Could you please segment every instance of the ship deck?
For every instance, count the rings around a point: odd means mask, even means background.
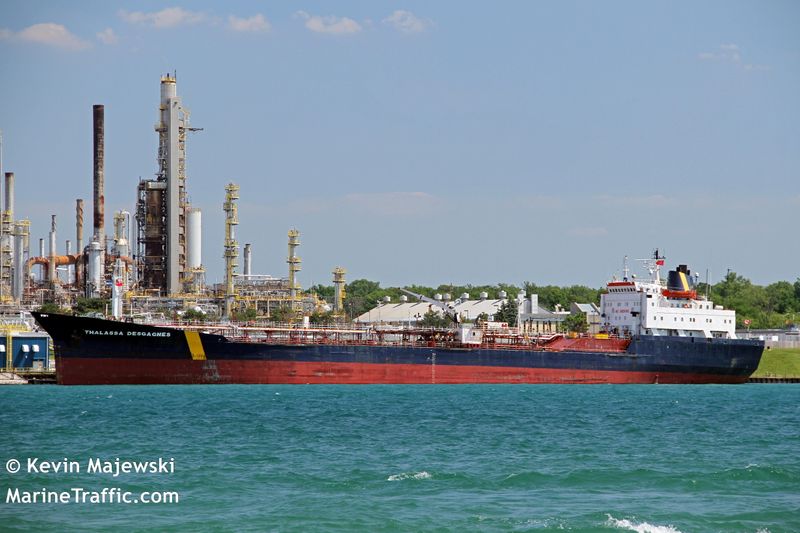
[[[350,328],[318,327],[310,328],[286,326],[280,327],[269,327],[229,325],[181,324],[158,324],[158,326],[185,330],[192,329],[202,333],[220,335],[233,342],[285,345],[343,345],[366,346],[395,346],[415,348],[484,349],[562,351],[580,351],[625,352],[631,339],[605,335],[586,335],[568,336],[563,334],[533,335],[518,332],[512,329],[480,329],[481,342],[462,342],[458,337],[458,331],[451,329],[423,328]]]

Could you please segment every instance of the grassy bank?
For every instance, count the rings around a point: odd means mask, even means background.
[[[765,350],[758,368],[752,377],[756,378],[763,377],[800,378],[800,349],[773,348],[769,350]]]

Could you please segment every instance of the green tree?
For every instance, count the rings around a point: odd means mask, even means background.
[[[253,321],[257,319],[258,313],[255,307],[248,307],[244,309],[235,310],[232,314],[232,319],[235,321],[244,322]]]
[[[62,308],[57,304],[53,302],[46,302],[36,310],[39,312],[44,313],[63,314],[69,312]]]
[[[573,302],[599,304],[601,290],[579,285],[564,287],[550,285],[544,286],[539,286],[530,282],[526,282],[523,286],[527,295],[538,294],[539,307],[552,310],[559,304],[563,309],[568,309]]]
[[[518,311],[519,313],[518,302],[515,298],[507,298],[500,306],[494,315],[494,320],[500,322],[506,322],[511,327],[517,326]]]
[[[750,280],[730,271],[723,280],[712,287],[711,298],[715,303],[736,311],[737,328],[744,328],[744,319],[750,319],[752,322],[750,327],[754,329],[770,328],[784,321],[783,317],[776,315],[770,305],[768,294],[764,287],[752,284]],[[782,305],[786,303],[780,301],[781,289],[773,290],[774,304]]]
[[[183,312],[182,319],[188,321],[196,321],[203,322],[207,319],[206,314],[199,310],[195,309],[188,309]]]
[[[270,318],[272,322],[279,323],[286,323],[294,318],[295,314],[288,306],[281,306],[271,309],[270,314]]]
[[[794,291],[794,286],[790,283],[786,281],[780,281],[769,285],[764,289],[767,301],[767,311],[773,311],[781,314],[799,310],[796,306],[796,301]]]
[[[79,297],[74,307],[74,310],[77,315],[83,315],[91,313],[99,313],[104,314],[107,306],[111,303],[109,299],[95,298],[89,298]]]
[[[381,290],[379,283],[364,279],[360,279],[347,284],[346,289],[347,297],[345,303],[345,308],[349,313],[352,319],[368,311],[377,305],[377,301],[385,295]]]
[[[317,294],[318,297],[328,302],[333,302],[335,295],[335,289],[333,285],[327,285],[317,284],[310,287],[308,291],[309,292]]]
[[[563,328],[568,332],[580,333],[584,333],[588,331],[588,324],[586,314],[582,312],[572,313],[565,317],[563,324]]]
[[[447,328],[453,323],[450,319],[438,313],[432,309],[429,309],[417,324],[422,327],[437,328]]]
[[[309,320],[311,324],[320,325],[325,325],[334,323],[335,318],[332,311],[314,311],[310,316]]]

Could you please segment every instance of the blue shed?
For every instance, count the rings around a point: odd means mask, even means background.
[[[45,370],[49,369],[49,336],[39,333],[15,333],[12,335],[0,336],[0,366],[8,368],[9,364],[13,368],[40,369]]]

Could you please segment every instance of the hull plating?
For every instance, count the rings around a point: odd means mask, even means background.
[[[332,384],[403,383],[743,383],[758,366],[764,343],[747,340],[638,336],[629,341],[593,339],[580,342],[555,343],[546,348],[435,346],[357,343],[283,344],[267,342],[233,342],[222,336],[95,319],[36,314],[37,319],[53,338],[56,350],[58,382],[63,384],[238,383],[328,383]]]
[[[141,384],[462,384],[479,383],[598,384],[707,383],[744,383],[748,376],[693,373],[630,371],[617,371],[477,366],[349,363],[326,362],[252,361],[210,360],[204,361],[137,359],[63,358],[57,361],[59,383],[66,385]]]

